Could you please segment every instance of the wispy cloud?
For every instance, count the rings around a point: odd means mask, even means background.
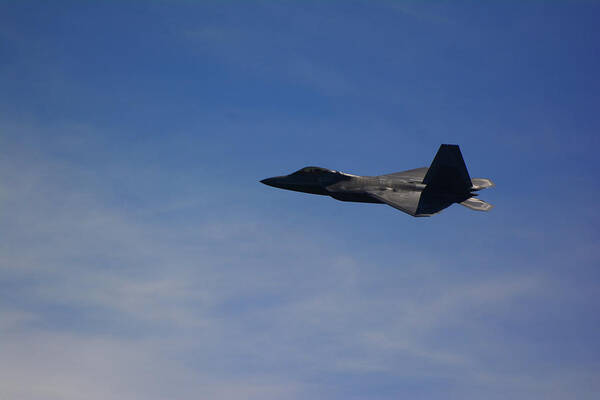
[[[12,152],[1,159],[1,180],[6,183],[2,195],[3,214],[0,273],[3,292],[0,305],[3,351],[2,375],[11,383],[3,386],[3,395],[13,398],[81,398],[83,393],[94,393],[87,398],[188,398],[202,395],[214,398],[302,398],[322,392],[314,377],[385,376],[429,382],[452,381],[462,390],[472,384],[500,393],[506,386],[520,395],[553,391],[540,383],[562,371],[560,366],[545,366],[535,361],[537,349],[524,340],[503,339],[514,332],[497,324],[515,324],[532,315],[527,306],[551,297],[555,282],[550,275],[525,269],[519,274],[488,271],[470,276],[460,272],[461,261],[449,261],[442,255],[424,254],[407,246],[400,247],[402,262],[389,268],[379,264],[376,247],[368,244],[358,253],[326,231],[317,235],[302,223],[289,230],[257,213],[229,210],[214,201],[206,209],[201,192],[141,203],[133,213],[128,205],[106,200],[118,195],[109,184],[112,172],[103,170],[91,175],[78,159],[30,149],[26,141],[5,142]],[[94,143],[61,139],[63,148],[74,146],[83,153],[93,154]],[[342,381],[360,393],[374,383]],[[474,263],[482,256],[465,251],[461,259]],[[564,389],[583,381],[573,375],[562,383]],[[535,373],[514,366],[520,363],[534,363]],[[165,173],[156,184],[169,180]],[[464,397],[478,397],[471,390]]]

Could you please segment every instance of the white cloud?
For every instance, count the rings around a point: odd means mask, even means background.
[[[101,201],[111,189],[81,175],[78,165],[47,156],[31,158],[31,153],[16,145],[14,154],[1,160],[2,181],[10,181],[10,191],[4,191],[0,275],[4,286],[0,315],[2,396],[13,399],[188,398],[236,399],[241,398],[306,398],[324,393],[314,381],[315,375],[334,380],[344,376],[343,384],[360,390],[362,383],[350,377],[382,375],[425,382],[451,380],[467,399],[481,396],[471,385],[498,393],[508,387],[517,397],[561,389],[563,393],[594,375],[595,371],[560,379],[561,366],[548,367],[537,363],[527,341],[502,341],[507,328],[498,328],[495,321],[510,323],[524,312],[522,305],[548,295],[548,279],[545,275],[489,273],[471,276],[456,272],[457,264],[435,254],[424,255],[403,246],[401,263],[389,268],[378,265],[376,251],[367,246],[359,253],[324,231],[317,235],[301,226],[290,232],[250,214],[228,212],[226,217],[211,208],[210,215],[193,213],[195,198],[176,198],[166,203],[149,202],[134,213],[120,205]],[[171,215],[186,214],[189,218],[172,220],[151,217],[165,210]],[[534,363],[536,370],[528,373],[514,365],[524,362]],[[549,376],[562,383],[546,385]]]

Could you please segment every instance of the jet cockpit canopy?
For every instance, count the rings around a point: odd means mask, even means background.
[[[293,173],[292,175],[300,175],[311,174],[318,175],[326,173],[333,173],[333,174],[337,173],[337,171],[315,166],[307,166]]]

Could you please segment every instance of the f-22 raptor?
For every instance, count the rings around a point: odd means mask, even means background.
[[[456,203],[477,211],[488,211],[494,206],[477,198],[477,191],[494,186],[493,182],[486,178],[470,178],[458,145],[442,144],[429,168],[425,167],[378,176],[359,176],[319,167],[305,167],[289,175],[263,179],[261,183],[278,188],[320,195],[327,195],[342,201],[372,203],[384,203],[415,217],[429,217]]]

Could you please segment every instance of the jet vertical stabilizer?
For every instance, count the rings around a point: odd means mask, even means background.
[[[423,182],[431,188],[440,191],[455,193],[462,193],[467,192],[472,188],[472,183],[460,150],[458,145],[442,144],[439,149],[424,178]]]

